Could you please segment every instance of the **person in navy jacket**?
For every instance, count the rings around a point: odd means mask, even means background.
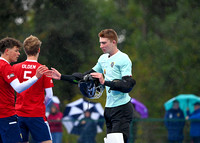
[[[200,102],[196,102],[194,105],[194,112],[191,114],[190,115],[189,111],[188,109],[187,115],[188,115],[186,119],[190,120],[191,121],[190,126],[190,133],[191,139],[193,142],[194,143],[200,143]]]
[[[184,138],[183,131],[185,123],[185,119],[183,111],[179,108],[179,103],[176,99],[173,103],[173,107],[166,112],[165,117],[165,125],[168,131],[168,139],[169,143],[182,143],[182,142]]]

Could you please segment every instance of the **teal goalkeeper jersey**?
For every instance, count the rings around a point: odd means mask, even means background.
[[[122,79],[123,76],[132,76],[132,65],[131,61],[128,56],[128,55],[120,51],[118,51],[118,52],[110,57],[109,58],[109,54],[104,54],[100,56],[97,63],[93,68],[96,72],[103,73],[106,81],[112,81],[115,79]],[[107,98],[105,107],[116,107],[125,104],[129,102],[131,98],[128,93],[123,93],[119,91],[111,90],[109,92],[110,87],[106,86]]]

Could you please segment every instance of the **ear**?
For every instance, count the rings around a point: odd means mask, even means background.
[[[4,52],[4,54],[7,54],[9,50],[9,48],[6,48]]]
[[[117,43],[114,39],[112,42],[113,44],[117,44]]]
[[[38,53],[40,53],[40,47],[38,50]]]

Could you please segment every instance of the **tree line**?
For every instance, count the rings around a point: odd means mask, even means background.
[[[199,17],[200,13],[200,3],[196,0],[150,0],[104,0],[100,1],[94,0],[70,0],[54,1],[30,0],[26,1],[18,0],[9,0],[5,1],[0,1],[0,32],[1,30],[0,39],[9,36],[18,39],[22,42],[28,35],[36,35],[42,42],[41,52],[39,62],[45,64],[49,67],[54,67],[64,74],[71,74],[74,72],[84,72],[91,69],[96,63],[98,58],[102,53],[98,41],[98,33],[103,29],[108,28],[112,28],[116,30],[119,36],[120,42],[118,46],[120,50],[128,54],[133,64],[133,76],[136,80],[137,84],[131,92],[130,95],[145,104],[149,110],[150,117],[159,118],[164,116],[164,102],[173,97],[183,93],[190,93],[199,95],[200,83],[199,85],[200,77],[198,73],[200,69],[200,52],[199,47],[200,21]],[[77,86],[68,83],[63,81],[54,81],[54,94],[59,97],[64,104],[69,102],[76,98],[81,96]],[[21,50],[21,56],[18,62],[25,60],[25,54]],[[105,104],[105,95],[96,101]]]

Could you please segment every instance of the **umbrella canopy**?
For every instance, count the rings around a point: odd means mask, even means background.
[[[97,122],[97,132],[99,133],[103,131],[104,120],[103,113],[104,111],[100,103],[89,102],[87,101],[82,98],[78,100],[77,100],[66,105],[66,107],[64,113],[63,120],[62,122],[65,127],[70,134],[75,134],[79,135],[80,133],[78,129],[76,127],[78,126],[79,122],[83,117],[84,119],[84,111],[89,110],[91,113],[91,118]]]
[[[55,103],[60,104],[60,101],[58,97],[57,96],[53,96],[52,98],[52,102]]]
[[[137,100],[133,98],[132,97],[131,102],[135,107],[135,110],[140,114],[141,118],[147,118],[148,116],[148,110],[146,106]]]
[[[60,104],[60,101],[58,97],[57,96],[53,96],[52,99],[48,105],[46,105],[46,114],[45,112],[46,117],[48,117],[50,113],[50,109],[53,103]]]
[[[200,101],[200,97],[197,96],[193,94],[181,94],[169,100],[164,104],[165,110],[167,110],[171,109],[173,105],[173,101],[177,100],[179,101],[179,105],[180,109],[182,109],[184,113],[185,117],[186,115],[187,109],[188,107],[191,114],[194,110],[194,103],[198,101],[199,103]]]

